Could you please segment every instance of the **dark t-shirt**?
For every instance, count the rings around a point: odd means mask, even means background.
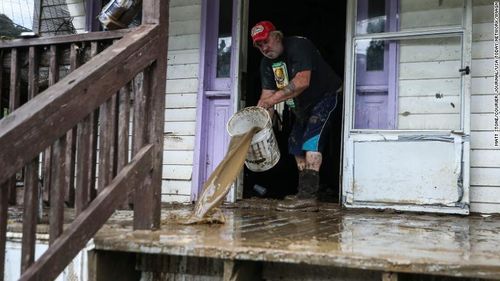
[[[289,37],[283,39],[284,50],[283,54],[276,59],[272,60],[266,57],[262,58],[260,67],[261,75],[262,88],[269,90],[277,90],[281,81],[279,77],[275,77],[275,73],[279,73],[283,71],[276,72],[277,68],[281,68],[284,63],[287,66],[285,71],[288,75],[288,81],[292,80],[298,72],[306,70],[311,70],[311,78],[309,87],[294,99],[295,107],[294,111],[298,118],[306,118],[309,114],[311,109],[327,94],[334,94],[336,90],[340,87],[342,83],[340,78],[324,60],[319,52],[312,42],[306,38],[302,37]]]

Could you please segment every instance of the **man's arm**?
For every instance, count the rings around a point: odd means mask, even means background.
[[[264,100],[270,98],[276,91],[277,90],[262,89],[261,95],[259,101],[260,103],[260,100]]]
[[[306,89],[309,87],[311,72],[310,70],[306,70],[297,73],[287,86],[282,89],[277,91],[267,90],[263,90],[258,105],[259,106],[266,108],[272,107],[273,105],[291,98],[293,98],[299,95]]]

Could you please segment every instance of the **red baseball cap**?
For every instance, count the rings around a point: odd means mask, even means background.
[[[254,43],[258,41],[266,40],[271,32],[276,30],[276,29],[272,22],[268,21],[261,21],[256,24],[251,30],[251,36]]]

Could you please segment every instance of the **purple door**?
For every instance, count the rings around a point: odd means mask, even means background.
[[[202,2],[203,11],[202,26],[202,44],[200,75],[200,90],[198,100],[197,125],[195,151],[195,160],[193,172],[193,179],[192,200],[195,200],[204,182],[224,157],[230,140],[229,136],[226,130],[226,125],[233,112],[233,99],[231,94],[235,85],[232,78],[235,70],[235,63],[234,24],[235,20],[234,13],[234,0],[212,0]]]
[[[211,98],[209,102],[207,112],[209,117],[208,122],[207,148],[212,148],[206,150],[205,169],[205,180],[222,160],[225,154],[230,138],[226,131],[226,125],[231,115],[230,108],[230,99],[226,98]]]
[[[356,92],[355,121],[354,128],[359,129],[391,129],[395,128],[395,120],[397,89],[395,85],[397,73],[396,71],[397,43],[387,40],[366,39],[357,41],[356,50]],[[383,0],[358,0],[357,21],[358,25],[357,29],[359,34],[363,34],[377,33],[397,30],[397,26],[396,17],[391,16],[397,12],[397,1]]]

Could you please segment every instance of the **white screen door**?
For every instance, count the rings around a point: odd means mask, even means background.
[[[346,85],[345,122],[342,201],[345,206],[359,208],[388,208],[401,210],[469,214],[470,78],[472,9],[470,0],[427,1],[415,0],[349,0],[349,11],[350,22],[347,30]]]

